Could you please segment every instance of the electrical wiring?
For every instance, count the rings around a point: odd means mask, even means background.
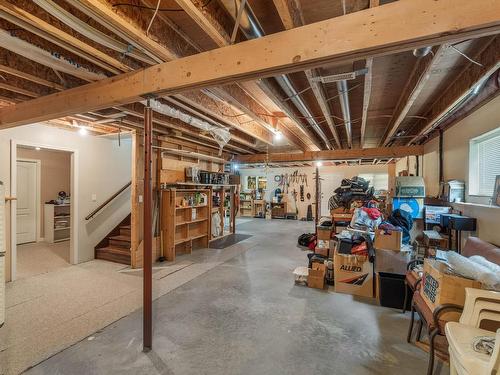
[[[455,46],[451,45],[450,45],[450,49],[451,48],[465,58],[472,63],[476,64],[477,65],[483,67],[483,64],[480,63],[474,60],[458,49]]]
[[[141,9],[151,10],[152,11],[156,11],[156,8],[143,5],[134,4],[126,3],[117,3],[112,5],[112,7],[116,7],[125,6]],[[178,8],[158,8],[158,12],[184,12],[184,9]],[[212,0],[207,0],[207,2],[202,5],[201,8],[205,8],[210,4]]]
[[[146,30],[146,35],[149,35],[149,31],[158,12],[160,6],[161,0],[158,0],[157,5],[155,9],[155,11],[150,21]]]

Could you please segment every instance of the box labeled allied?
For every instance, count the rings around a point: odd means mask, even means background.
[[[373,270],[373,264],[369,262],[368,256],[341,254],[335,253],[334,260],[334,276],[335,292],[338,292],[367,297],[373,297],[373,287],[374,283]]]

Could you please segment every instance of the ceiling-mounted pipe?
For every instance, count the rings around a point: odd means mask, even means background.
[[[348,88],[346,80],[337,81],[337,87],[339,94],[339,101],[340,101],[343,118],[348,141],[348,147],[351,148],[352,146],[352,134],[351,123],[350,110],[349,103]]]
[[[248,3],[248,2],[241,2],[240,0],[221,0],[221,2],[229,13],[235,18],[239,16],[239,26],[240,28],[248,39],[252,39],[259,38],[265,35],[265,34],[257,19]],[[288,76],[282,75],[274,78],[299,111],[309,124],[321,138],[327,149],[332,149],[331,144],[323,130],[314,118],[313,114],[309,110],[294,87]],[[242,3],[243,3],[244,7],[242,12],[238,12]]]
[[[416,49],[413,50],[413,55],[418,58],[424,57],[428,55],[432,50],[432,46],[428,46],[424,47]]]

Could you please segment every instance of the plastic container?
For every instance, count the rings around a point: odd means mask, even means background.
[[[395,274],[391,273],[379,272],[379,278],[380,282],[379,295],[380,305],[386,307],[401,309],[403,308],[405,293],[405,287],[408,288],[408,299],[407,303],[406,310],[411,310],[411,290],[404,284],[405,275]]]

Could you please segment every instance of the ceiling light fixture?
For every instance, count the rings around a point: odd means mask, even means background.
[[[40,151],[42,149],[39,147],[35,147],[35,148],[36,151]]]
[[[274,135],[274,139],[277,141],[281,140],[282,139],[282,135],[281,131],[276,131]]]
[[[88,134],[88,130],[84,127],[80,126],[79,130],[78,131],[80,135],[84,136]]]
[[[320,168],[318,167],[321,167],[323,165],[322,161],[318,161],[315,163],[316,167]]]

